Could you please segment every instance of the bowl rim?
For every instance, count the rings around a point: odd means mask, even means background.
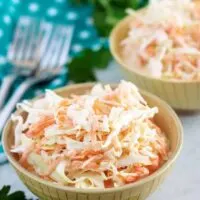
[[[196,83],[200,83],[200,79],[198,80],[186,80],[168,79],[158,78],[148,74],[145,74],[141,72],[134,67],[129,67],[123,60],[115,48],[118,44],[117,45],[118,41],[115,40],[116,35],[120,33],[121,26],[128,26],[129,22],[133,20],[135,17],[131,15],[128,15],[118,22],[116,26],[113,28],[109,37],[110,49],[111,53],[116,60],[121,66],[122,67],[131,72],[137,75],[138,76],[142,76],[140,77],[145,78],[153,81],[154,80],[166,83],[173,83],[178,84],[191,83],[195,84]],[[145,10],[145,8],[141,9],[137,12],[144,12]]]
[[[114,188],[98,189],[99,188],[91,189],[84,189],[76,188],[68,186],[63,186],[43,179],[35,175],[28,171],[19,164],[14,158],[8,147],[6,138],[9,132],[9,131],[6,130],[8,129],[11,122],[11,119],[8,120],[6,125],[3,131],[2,138],[2,142],[4,151],[9,161],[15,169],[17,169],[19,172],[28,177],[28,178],[45,185],[49,187],[53,187],[55,189],[71,192],[81,193],[84,194],[89,193],[93,194],[100,193],[104,194],[113,192],[117,192],[122,191],[136,187],[138,187],[154,179],[163,173],[172,165],[179,155],[182,148],[183,142],[183,128],[179,118],[178,117],[173,109],[165,102],[158,97],[148,92],[141,90],[140,91],[141,94],[149,97],[150,98],[160,102],[162,106],[166,108],[169,112],[172,118],[176,121],[177,131],[177,142],[176,147],[174,151],[170,156],[169,160],[165,163],[156,171],[150,175],[142,179],[130,184],[128,184]],[[91,87],[95,84],[93,83],[86,83],[82,84],[75,84],[67,86],[62,87],[53,91],[58,92],[65,90],[82,89]]]

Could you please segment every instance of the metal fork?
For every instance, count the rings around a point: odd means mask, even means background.
[[[5,76],[6,77],[2,80],[2,84],[0,90],[0,109],[2,108],[4,104],[12,84],[13,84],[17,77],[21,76],[25,76],[26,77],[30,75],[36,65],[34,56],[32,55],[35,55],[36,47],[37,42],[39,38],[39,29],[40,23],[38,19],[24,16],[18,20],[14,37],[12,44],[9,49],[7,57],[9,62],[13,64],[13,68],[9,75]]]
[[[59,74],[60,74],[64,64],[66,63],[73,32],[73,26],[67,26],[57,25],[55,26],[47,22],[43,22],[41,29],[41,33],[40,35],[38,52],[37,67],[34,71],[31,77],[22,82],[16,90],[11,98],[0,114],[0,132],[1,132],[8,118],[15,107],[17,102],[21,99],[24,93],[32,86],[39,83],[50,81],[54,78]]]

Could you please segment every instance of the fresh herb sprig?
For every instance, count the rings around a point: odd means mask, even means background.
[[[30,200],[32,199],[27,199],[25,196],[24,192],[20,191],[17,191],[13,193],[10,193],[10,188],[12,187],[8,186],[4,186],[0,191],[0,200]]]
[[[148,0],[72,0],[70,1],[76,5],[86,4],[90,4],[94,7],[93,12],[94,25],[98,32],[100,37],[108,37],[112,28],[116,25],[116,23],[120,20],[126,15],[125,11],[127,8],[138,9],[144,6],[148,3]],[[73,58],[71,62],[67,65],[69,72],[69,79],[75,82],[79,82],[94,81],[96,80],[95,74],[94,72],[96,68],[106,68],[108,63],[110,62],[112,58],[110,54],[108,49],[102,48],[95,52],[91,50],[87,49],[82,51],[79,55]]]
[[[106,68],[110,61],[112,57],[108,49],[107,49],[103,47],[98,50],[99,51],[94,51],[89,49],[85,49],[68,64],[69,76],[70,80],[74,81],[75,82],[79,82],[94,81],[96,80],[95,73],[95,69],[101,69]]]
[[[93,5],[94,9],[93,14],[94,24],[100,36],[107,37],[113,27],[120,20],[126,15],[125,10],[126,8],[138,9],[144,6],[148,3],[148,0],[71,0],[74,4],[78,5],[79,4],[83,4],[88,3]]]

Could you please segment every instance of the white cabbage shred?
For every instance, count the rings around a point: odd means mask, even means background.
[[[71,97],[63,98],[54,93],[53,91],[47,90],[44,97],[31,103],[26,101],[19,104],[18,108],[26,113],[27,117],[22,118],[20,114],[13,115],[12,120],[16,124],[14,133],[15,135],[15,143],[11,151],[18,154],[23,157],[20,162],[26,158],[28,163],[32,167],[28,170],[32,170],[40,176],[46,177],[58,183],[65,185],[73,186],[77,188],[99,188],[110,187],[106,184],[110,184],[113,188],[134,181],[134,177],[140,178],[151,173],[149,166],[153,165],[157,159],[161,164],[167,157],[168,146],[166,137],[152,120],[159,111],[157,107],[150,108],[145,100],[141,95],[135,85],[129,82],[122,81],[114,90],[108,85],[104,86],[100,84],[95,85],[92,89],[90,93],[78,96],[74,95]]]
[[[200,50],[199,40],[200,14],[199,15],[200,8],[200,4],[196,5],[192,0],[151,0],[148,6],[142,11],[136,11],[129,9],[127,11],[133,18],[129,25],[129,30],[126,38],[121,41],[123,60],[131,67],[135,67],[143,73],[149,74],[156,78],[166,78],[182,80],[195,80],[200,79],[200,74],[198,66]],[[192,68],[185,64],[185,62],[190,63]]]

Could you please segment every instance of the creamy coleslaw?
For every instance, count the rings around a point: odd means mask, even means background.
[[[13,123],[15,124],[14,135],[15,140],[14,145],[11,151],[18,155],[20,164],[28,170],[44,179],[60,184],[80,188],[103,188],[116,187],[137,181],[151,174],[161,166],[168,159],[169,151],[169,146],[167,138],[160,128],[154,123],[154,116],[159,112],[157,107],[149,107],[135,85],[129,82],[123,81],[114,89],[107,85],[96,84],[89,92],[83,95],[72,95],[66,98],[59,96],[51,90],[47,90],[43,98],[33,101],[26,101],[19,103],[17,107],[22,111],[25,117],[17,113],[12,116]]]
[[[200,36],[200,4],[190,0],[151,0],[149,6],[142,11],[134,11],[128,8],[127,12],[134,18],[129,25],[129,30],[128,35],[121,43],[123,60],[131,67],[136,67],[143,73],[150,74],[157,78],[184,80],[200,80],[200,44],[199,40]]]

